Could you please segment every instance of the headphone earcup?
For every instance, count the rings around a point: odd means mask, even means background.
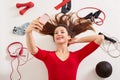
[[[10,54],[10,57],[15,58],[18,56],[16,55],[14,55]]]
[[[10,57],[15,58],[22,54],[23,52],[23,46],[21,42],[14,42],[10,44],[9,44],[7,48],[8,54],[9,52]],[[10,52],[10,50],[9,50],[11,46],[15,45],[13,44],[19,44],[20,46],[20,47],[16,49],[14,53]],[[17,55],[15,54],[17,51],[18,54]]]
[[[19,53],[19,55],[22,55],[23,51],[23,47],[21,47]]]

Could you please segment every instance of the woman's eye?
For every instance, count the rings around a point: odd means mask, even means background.
[[[63,33],[65,32],[60,32]]]
[[[63,31],[59,32],[55,32],[54,34],[62,33],[66,33]]]
[[[58,34],[56,31],[54,34]]]

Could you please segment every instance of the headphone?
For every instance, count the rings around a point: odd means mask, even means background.
[[[23,44],[20,42],[14,42],[10,44],[9,44],[7,48],[8,54],[9,52],[10,57],[15,58],[19,57],[18,56],[22,55],[23,51]],[[20,47],[16,49],[14,53],[12,52],[10,52],[10,47],[16,44],[19,44],[20,46]],[[18,50],[19,50],[18,54],[14,55],[17,51]]]

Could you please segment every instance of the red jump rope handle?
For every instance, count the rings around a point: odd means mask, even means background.
[[[30,8],[34,6],[34,3],[32,2],[28,2],[24,3],[17,3],[16,6],[17,8],[24,7],[25,6]]]

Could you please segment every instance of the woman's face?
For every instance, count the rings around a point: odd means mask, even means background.
[[[56,28],[54,32],[54,39],[55,43],[60,44],[68,43],[68,39],[69,40],[72,38],[68,35],[68,31],[66,30],[67,29],[61,26],[60,26]]]

